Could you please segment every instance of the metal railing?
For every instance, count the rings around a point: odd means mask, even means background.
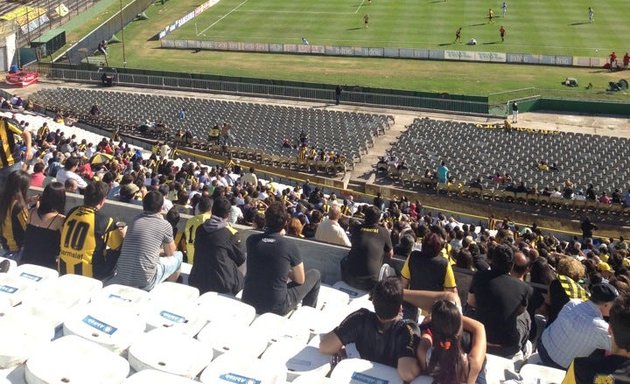
[[[141,86],[153,88],[213,92],[253,96],[262,96],[313,101],[322,101],[333,102],[335,97],[335,89],[301,87],[258,83],[161,76],[121,72],[116,75],[115,84],[127,86]],[[359,92],[351,90],[344,90],[341,96],[341,102],[382,107],[391,107],[416,110],[433,110],[484,115],[488,114],[488,103],[482,102],[424,97],[368,92]],[[94,82],[98,84],[101,80],[102,72],[89,70],[60,68],[40,65],[37,69],[49,78],[74,82]]]

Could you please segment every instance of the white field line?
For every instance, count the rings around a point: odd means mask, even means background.
[[[199,36],[220,22],[229,15],[237,10],[248,2],[250,0],[245,0],[237,6],[226,14],[210,25],[197,34],[197,36]]]
[[[363,5],[365,0],[362,0],[361,2],[355,11],[354,14],[357,14],[359,10],[360,10]]]

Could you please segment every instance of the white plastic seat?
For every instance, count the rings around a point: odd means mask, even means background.
[[[7,369],[0,369],[0,383],[5,384],[26,384],[25,377],[25,364],[21,364]]]
[[[17,263],[15,260],[3,257],[0,257],[0,262],[4,261],[5,260],[9,260],[9,269],[7,273],[11,274],[14,273],[14,272],[17,267]]]
[[[486,354],[486,379],[488,383],[497,383],[501,382],[506,379],[505,371],[515,372],[515,369],[513,361],[502,357],[490,354]]]
[[[199,291],[197,288],[182,284],[166,281],[156,285],[150,293],[149,298],[152,302],[159,301],[172,301],[193,302],[199,298]]]
[[[207,322],[200,313],[199,308],[195,302],[168,301],[162,300],[155,302],[149,302],[145,307],[141,315],[146,324],[147,331],[159,328],[167,328],[187,335],[191,337],[195,335],[204,327]]]
[[[554,368],[541,365],[531,364],[525,364],[521,369],[519,373],[523,380],[527,382],[537,382],[538,379],[540,382],[550,384],[561,384],[566,374],[566,371],[559,369]]]
[[[254,307],[231,297],[210,292],[208,292],[199,297],[198,302],[201,315],[208,321],[212,323],[225,322],[236,325],[250,325],[256,316],[256,311]]]
[[[305,346],[293,341],[285,341],[272,344],[264,353],[261,358],[264,361],[279,362],[283,364],[287,371],[287,377],[290,382],[301,375],[309,375],[309,377],[325,377],[331,369],[331,362],[332,356],[323,354],[319,352],[319,336],[315,336],[315,341]]]
[[[271,364],[250,356],[245,357],[236,353],[227,353],[222,355],[212,362],[203,372],[200,377],[200,381],[206,384],[229,383],[246,383],[269,384],[285,384],[286,380],[285,372],[281,364]]]
[[[210,322],[197,334],[197,339],[204,344],[204,346],[209,347],[213,354],[213,359],[225,353],[231,352],[239,354],[243,356],[250,356],[256,358],[263,353],[269,344],[268,334],[265,332],[259,332],[255,329],[241,324],[234,325],[223,322],[216,323]]]
[[[334,368],[330,377],[332,382],[337,383],[377,383],[404,384],[396,369],[392,367],[362,359],[344,359]]]
[[[82,304],[86,304],[96,291],[102,289],[102,282],[98,280],[88,277],[79,275],[68,274],[55,279],[50,279],[36,286],[37,290],[31,290],[23,297],[23,305],[34,305],[38,306],[42,305],[48,307],[69,308],[75,305]]]
[[[113,284],[102,288],[104,289],[98,291],[92,296],[91,301],[92,304],[106,304],[133,309],[136,313],[140,313],[149,296],[148,292],[140,289],[117,284]]]
[[[122,357],[96,344],[75,336],[64,336],[48,344],[34,353],[28,360],[26,364],[25,378],[28,384],[78,383],[119,384],[129,375],[129,363]]]
[[[143,335],[129,347],[128,360],[132,367],[137,371],[141,371],[145,369],[152,369],[190,378],[194,378],[209,364],[212,359],[212,353],[207,347],[197,340],[185,335],[169,330],[157,329]]]
[[[59,277],[58,271],[53,269],[41,266],[30,264],[23,264],[15,268],[14,274],[23,278],[31,280],[38,283],[41,283],[49,279],[55,279]]]
[[[33,288],[36,283],[30,280],[25,279],[15,275],[14,273],[8,274],[3,272],[0,276],[0,297],[8,301],[12,307],[21,303],[28,290]]]
[[[271,313],[266,313],[257,317],[251,325],[250,327],[256,330],[260,334],[265,334],[269,342],[277,342],[288,338],[296,341],[302,344],[306,344],[310,337],[310,331],[302,327],[298,327],[291,323],[290,323],[288,318]]]
[[[55,335],[55,330],[54,325],[41,318],[23,313],[19,311],[12,311],[0,317],[0,368],[6,368],[13,367],[25,362],[34,352],[51,341]]]
[[[150,369],[146,369],[136,373],[125,379],[122,384],[198,384],[199,382],[191,379],[175,375],[168,373]]]
[[[329,378],[325,377],[320,377],[319,375],[309,374],[304,374],[294,379],[291,383],[294,384],[331,384],[332,382]]]
[[[431,376],[423,375],[414,379],[414,380],[409,383],[412,384],[431,384],[433,383],[433,379]]]
[[[356,299],[365,296],[367,296],[368,292],[354,288],[342,281],[339,281],[332,285],[334,286],[332,287],[343,292],[349,295],[350,299]]]
[[[131,308],[121,307],[110,304],[91,303],[74,309],[64,319],[63,329],[64,335],[75,335],[96,343],[116,353],[121,353],[125,350],[139,337],[144,333],[146,324],[142,320]]]
[[[311,336],[322,333],[328,332],[335,328],[344,318],[340,313],[336,312],[333,313],[332,309],[326,312],[315,309],[316,308],[302,306],[295,311],[291,316],[289,320],[289,323],[298,328],[303,328],[309,331]]]
[[[318,295],[317,307],[319,310],[323,310],[327,311],[331,309],[337,311],[340,307],[344,307],[348,305],[350,301],[350,296],[345,292],[341,290],[322,284]]]

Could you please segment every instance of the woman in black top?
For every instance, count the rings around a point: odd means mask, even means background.
[[[65,209],[65,202],[66,198],[64,185],[58,182],[53,182],[45,187],[39,201],[38,207],[31,210],[25,233],[23,251],[21,264],[33,264],[55,269],[57,269],[57,260],[60,250],[60,246],[61,230],[65,217],[63,213]]]

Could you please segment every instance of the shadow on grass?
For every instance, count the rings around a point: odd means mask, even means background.
[[[468,27],[483,26],[487,24],[485,23],[476,23],[478,24],[472,24],[466,26]]]
[[[347,31],[350,31],[364,29],[360,27],[356,27],[354,28],[348,28]]]
[[[492,42],[485,42],[481,44],[483,45],[494,45],[500,43],[500,41],[494,41]]]
[[[588,24],[588,22],[576,22],[568,24],[570,26],[576,26],[581,25]]]
[[[438,46],[447,46],[455,44],[453,43],[442,43],[438,44]]]
[[[445,0],[435,0],[431,1],[431,3],[442,3],[447,1]]]

